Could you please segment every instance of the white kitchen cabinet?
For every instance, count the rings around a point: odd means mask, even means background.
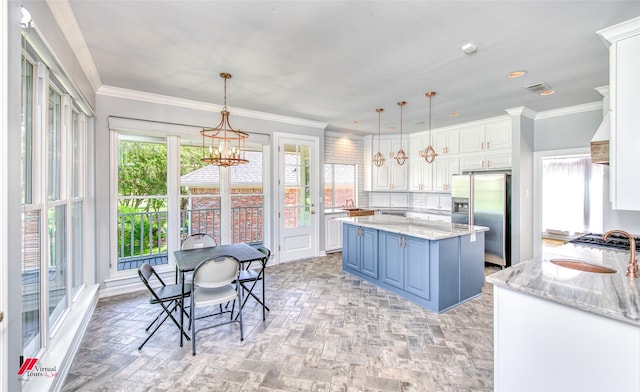
[[[460,129],[460,154],[494,151],[497,150],[511,149],[511,123],[507,120],[502,120],[496,122],[468,127]]]
[[[342,250],[342,222],[337,220],[337,218],[347,217],[347,214],[345,213],[340,213],[336,214],[325,214],[325,252],[328,253]]]
[[[640,155],[638,154],[640,139],[637,132],[640,128],[640,113],[637,102],[640,91],[640,17],[613,26],[597,32],[609,44],[610,58],[610,133],[610,199],[613,209],[622,210],[640,210],[640,182],[637,181],[640,164]]]
[[[424,159],[420,158],[421,159],[411,159],[410,168],[410,191],[414,191],[418,192],[423,191],[431,191],[433,188],[433,164],[428,164]]]
[[[384,155],[386,160],[383,166],[378,167],[372,164],[372,191],[408,191],[409,187],[409,160],[405,161],[403,165],[398,164],[394,157],[400,148],[400,142],[399,137],[397,139],[393,138],[381,138],[380,142],[379,151]],[[408,140],[403,139],[405,154],[408,147]],[[374,155],[377,151],[377,143],[374,143]]]
[[[435,151],[440,155],[437,157],[441,157],[458,154],[460,151],[460,141],[459,139],[460,133],[458,129],[451,130],[432,132],[432,141]],[[428,142],[428,135],[427,137],[427,144]]]
[[[407,208],[409,204],[409,193],[372,193],[370,197],[370,207],[388,207]]]
[[[565,391],[640,391],[640,330],[637,326],[584,311],[494,285],[494,391]]]
[[[508,169],[512,167],[512,157],[511,150],[497,150],[499,151],[494,151],[475,154],[464,154],[460,156],[460,171],[486,170],[501,169]]]
[[[440,191],[451,192],[451,175],[460,174],[460,162],[459,158],[443,158],[439,157],[432,163],[433,169],[433,185],[432,189],[435,191]]]

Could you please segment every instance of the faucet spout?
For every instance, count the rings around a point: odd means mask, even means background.
[[[603,238],[606,242],[611,234],[619,234],[625,236],[629,239],[630,251],[630,257],[629,262],[625,276],[633,278],[638,278],[638,265],[636,259],[636,243],[634,237],[629,233],[625,231],[621,230],[610,230],[604,234]]]

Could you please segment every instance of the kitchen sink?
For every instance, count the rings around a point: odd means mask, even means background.
[[[549,262],[562,267],[580,271],[584,272],[601,273],[614,273],[617,271],[610,268],[600,265],[598,265],[578,260],[557,258],[555,259],[550,259]]]
[[[363,216],[367,216],[374,215],[374,210],[358,208],[346,208],[343,210],[347,211],[347,217]]]

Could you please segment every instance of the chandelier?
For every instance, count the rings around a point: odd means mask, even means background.
[[[232,78],[231,74],[222,72],[219,76],[224,79],[224,106],[221,112],[222,117],[220,122],[215,128],[203,128],[200,132],[203,138],[203,158],[200,160],[214,165],[226,167],[249,163],[245,156],[245,142],[249,135],[242,131],[233,129],[229,122],[229,112],[227,109],[227,79]]]
[[[403,127],[402,118],[403,106],[407,103],[404,101],[400,101],[396,104],[401,107],[400,108],[401,117],[400,122],[400,148],[394,158],[397,162],[399,165],[403,165],[406,161],[408,157],[402,147],[402,141]]]
[[[429,139],[428,146],[424,150],[420,151],[420,155],[424,158],[427,163],[432,163],[438,155],[432,145],[431,128],[431,103],[432,97],[436,95],[436,92],[430,91],[425,94],[429,99]]]
[[[378,167],[382,166],[384,164],[385,160],[384,156],[383,155],[380,151],[380,120],[381,112],[385,110],[382,108],[377,108],[376,111],[378,114],[378,152],[374,155],[373,160],[374,164]]]

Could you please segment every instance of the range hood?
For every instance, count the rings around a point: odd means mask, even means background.
[[[592,138],[590,143],[591,159],[592,163],[603,164],[609,164],[609,150],[610,128],[610,117],[608,111],[604,116],[603,120]]]

